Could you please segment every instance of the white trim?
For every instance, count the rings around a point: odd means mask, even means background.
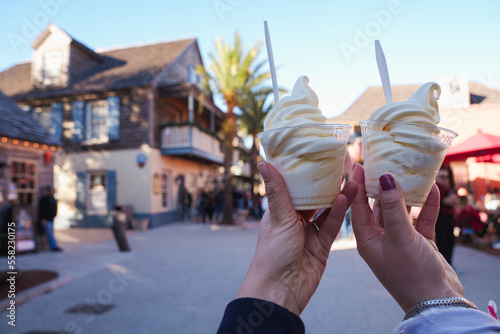
[[[62,81],[61,79],[63,63],[63,51],[60,49],[53,49],[49,50],[42,51],[41,58],[41,83],[45,85],[59,85]],[[57,66],[50,70],[55,73],[57,70],[57,75],[48,77],[46,77],[47,69],[46,71],[47,63],[46,65],[47,56],[58,56],[58,60],[57,57],[55,57],[58,61]]]
[[[103,102],[106,104],[108,111],[107,119],[109,116],[109,104],[107,99],[96,99],[94,100],[90,100],[84,101],[85,105],[84,110],[85,116],[84,114],[85,122],[84,127],[85,133],[85,137],[82,143],[86,145],[93,144],[101,144],[109,142],[109,128],[106,121],[106,125],[108,128],[108,132],[106,135],[106,139],[101,139],[91,138],[92,132],[92,125],[91,127],[92,119],[92,105]]]

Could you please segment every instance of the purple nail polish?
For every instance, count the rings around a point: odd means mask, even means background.
[[[383,174],[379,179],[380,184],[383,191],[385,191],[392,190],[396,188],[396,184],[395,184],[393,176],[389,174]]]

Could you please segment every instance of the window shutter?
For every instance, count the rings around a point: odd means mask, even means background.
[[[74,128],[73,141],[76,142],[80,142],[84,140],[84,102],[82,101],[74,101],[73,104],[73,114]]]
[[[59,140],[61,140],[62,134],[62,126],[63,112],[62,103],[53,103],[50,117],[51,123],[51,134]]]
[[[84,172],[76,172],[76,199],[75,206],[78,211],[84,212],[86,207],[86,195],[87,191],[86,180],[86,173]]]
[[[117,204],[117,190],[116,171],[114,170],[110,170],[106,171],[107,198],[108,210],[113,210],[114,208]]]
[[[113,96],[107,98],[108,106],[108,134],[109,140],[115,140],[119,139],[120,135],[120,98],[117,96]]]
[[[187,78],[189,83],[196,83],[196,75],[195,71],[194,66],[190,64],[189,66],[188,64],[188,78]]]

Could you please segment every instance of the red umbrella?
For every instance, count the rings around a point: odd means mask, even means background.
[[[464,160],[470,157],[478,157],[487,155],[491,155],[495,154],[500,153],[500,136],[482,133],[480,129],[477,134],[469,138],[463,142],[449,149],[445,158],[444,161],[446,163],[451,161]]]

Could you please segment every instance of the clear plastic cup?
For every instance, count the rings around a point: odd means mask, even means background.
[[[295,210],[308,210],[326,208],[330,207],[335,197],[340,193],[343,171],[346,147],[351,126],[339,124],[322,124],[315,125],[294,126],[268,130],[258,134],[266,155],[267,161],[279,171],[283,177]]]
[[[368,198],[379,199],[379,177],[384,174],[390,174],[397,180],[403,191],[407,206],[423,206],[448,149],[457,133],[447,129],[421,124],[395,121],[373,120],[360,121],[363,143],[363,150],[365,174],[365,187]]]

